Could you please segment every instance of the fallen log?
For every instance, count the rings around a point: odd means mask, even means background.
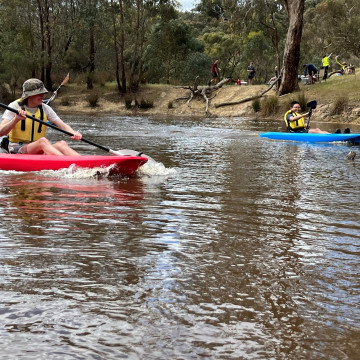
[[[216,95],[211,96],[215,91],[219,89],[226,83],[232,80],[231,78],[226,78],[214,85],[209,84],[208,86],[204,86],[203,88],[199,88],[198,85],[198,81],[199,77],[197,76],[195,79],[194,84],[193,86],[183,87],[182,88],[190,90],[190,94],[188,98],[186,103],[189,108],[190,106],[191,108],[190,103],[195,97],[202,97],[204,100],[206,104],[205,110],[206,116],[211,116],[211,113],[209,111],[210,100],[212,100]],[[185,98],[180,98],[183,99]]]
[[[214,108],[216,108],[224,106],[228,106],[241,104],[246,102],[254,100],[260,98],[266,93],[273,88],[273,87],[280,79],[280,77],[276,78],[269,88],[265,90],[259,94],[246,98],[239,100],[240,101],[226,102],[213,105],[216,107]]]

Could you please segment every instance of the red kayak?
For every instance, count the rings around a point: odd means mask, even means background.
[[[82,168],[106,168],[110,167],[109,174],[112,175],[117,174],[127,176],[131,176],[137,169],[148,161],[147,157],[127,155],[119,156],[97,156],[93,155],[75,156],[40,155],[16,154],[1,153],[0,156],[0,170],[8,170],[28,172],[30,171],[53,170],[68,168],[72,165]]]

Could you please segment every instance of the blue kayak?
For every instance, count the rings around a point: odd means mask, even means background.
[[[301,133],[279,132],[267,132],[265,133],[261,133],[260,136],[261,137],[277,140],[299,141],[304,142],[329,143],[327,142],[340,142],[344,141],[351,142],[360,143],[360,133],[340,134],[336,134],[332,133],[328,134],[316,133]]]

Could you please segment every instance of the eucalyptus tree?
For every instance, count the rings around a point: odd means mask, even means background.
[[[264,80],[271,73],[272,75],[275,64],[280,68],[281,62],[281,54],[284,44],[283,40],[287,29],[287,18],[284,9],[278,1],[272,0],[245,0],[239,1],[217,0],[202,0],[196,9],[212,18],[218,20],[219,26],[225,34],[232,36],[237,47],[236,49],[227,43],[228,53],[232,52],[231,58],[240,57],[237,67],[237,72],[244,76],[246,75],[246,68],[250,61],[254,60],[257,68],[262,72],[257,74]],[[226,48],[221,51],[226,53]]]
[[[305,0],[281,0],[288,16],[289,22],[283,58],[283,66],[281,70],[281,81],[278,92],[281,95],[292,92],[298,88],[298,72],[300,57],[300,49],[302,34],[304,6]]]
[[[0,7],[2,14],[1,18],[2,22],[1,30],[2,36],[2,46],[3,66],[7,77],[6,82],[15,88],[19,86],[17,79],[23,80],[29,77],[37,77],[44,81],[47,87],[52,90],[52,75],[54,66],[58,69],[59,66],[63,66],[64,56],[69,47],[73,33],[74,27],[72,23],[76,17],[79,3],[75,0],[1,0]]]
[[[353,56],[360,58],[360,5],[358,0],[324,0],[311,5],[306,3],[307,7],[304,16],[304,31],[302,44],[302,48],[305,54],[309,59],[313,59],[317,58],[319,62],[324,54],[340,55],[343,60]]]
[[[110,15],[111,23],[112,42],[114,51],[114,55],[115,77],[118,91],[124,93],[126,92],[127,84],[126,80],[125,63],[124,57],[125,43],[125,22],[124,7],[123,0],[110,0],[108,11]]]
[[[35,74],[35,62],[32,55],[34,48],[32,44],[34,43],[32,30],[27,21],[21,21],[21,18],[24,17],[23,11],[27,4],[22,1],[16,0],[11,1],[0,0],[0,8],[1,12],[0,17],[0,70],[1,83],[7,84],[10,88],[13,97],[15,96],[15,92],[21,85],[24,79],[24,69],[27,69],[27,73],[32,76]]]

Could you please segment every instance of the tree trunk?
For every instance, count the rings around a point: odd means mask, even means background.
[[[87,89],[92,91],[93,87],[93,80],[95,69],[95,45],[94,26],[92,25],[90,26],[89,43],[89,71],[87,77]]]
[[[114,43],[115,63],[115,74],[117,86],[117,90],[120,91],[121,87],[120,76],[119,68],[120,70],[119,57],[118,38],[117,31],[115,13],[114,7],[113,0],[111,0],[111,17],[113,25],[113,39]]]
[[[279,89],[279,95],[290,93],[299,88],[298,85],[298,72],[300,57],[300,46],[302,35],[304,4],[305,0],[283,0],[281,1],[285,8],[289,19],[289,25],[286,40],[283,61],[283,66],[281,70],[281,83]]]
[[[45,0],[44,8],[45,22],[45,32],[46,50],[47,56],[45,64],[45,83],[47,87],[51,92],[52,90],[52,81],[51,77],[52,67],[52,31],[50,23],[50,19],[49,6],[48,0]]]
[[[120,23],[121,27],[120,34],[120,61],[121,81],[121,88],[118,90],[122,93],[126,93],[127,81],[126,82],[125,62],[124,56],[125,44],[125,21],[123,5],[123,1],[119,0],[120,12]]]
[[[44,24],[44,12],[41,0],[37,0],[39,15],[40,34],[41,38],[41,52],[40,71],[40,78],[44,83],[45,73],[45,62],[44,58],[45,50],[45,43]]]

